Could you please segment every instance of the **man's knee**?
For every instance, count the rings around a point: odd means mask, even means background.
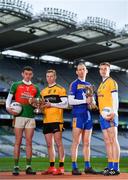
[[[56,139],[56,143],[57,147],[59,147],[63,146],[62,139]]]
[[[79,141],[75,140],[72,142],[72,146],[74,147],[78,147],[80,143]]]
[[[22,138],[16,138],[15,140],[15,144],[16,146],[20,146],[21,144]]]
[[[27,138],[26,141],[26,146],[31,146],[32,144],[32,139]]]
[[[52,141],[47,141],[46,144],[47,144],[47,148],[51,148],[53,145]]]
[[[15,146],[20,146],[21,145],[21,141],[16,141],[15,144]]]
[[[88,148],[90,145],[90,141],[88,140],[84,142],[83,143],[83,147],[84,147]]]
[[[118,141],[117,137],[114,136],[110,138],[111,143],[113,144],[117,144],[118,142]]]
[[[112,139],[108,137],[104,137],[105,144],[108,145],[112,143]]]

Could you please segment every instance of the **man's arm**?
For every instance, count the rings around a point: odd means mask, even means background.
[[[81,100],[77,99],[76,100],[74,95],[69,95],[68,97],[69,105],[76,105],[85,104],[86,102],[86,97],[84,93],[83,94],[83,99]]]
[[[12,110],[14,109],[10,107],[14,93],[15,93],[17,87],[17,83],[13,83],[10,89],[10,91],[7,97],[6,102],[6,109],[10,114],[15,115],[15,114]]]
[[[6,110],[8,107],[9,109],[12,101],[13,95],[13,94],[9,93],[7,98],[6,101]]]
[[[113,107],[114,114],[118,115],[118,111],[119,103],[118,96],[118,92],[112,92],[112,95]]]
[[[10,107],[12,101],[13,95],[14,94],[9,93],[7,98],[6,101],[6,109],[10,114],[15,115],[14,111],[13,113],[13,108]]]
[[[62,108],[67,108],[68,106],[68,98],[66,97],[60,97],[61,101],[62,102],[56,103],[50,103],[51,105],[51,107]]]

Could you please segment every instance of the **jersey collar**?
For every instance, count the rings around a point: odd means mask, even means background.
[[[107,81],[107,79],[111,78],[109,77],[111,76],[104,78],[102,82],[103,83]]]
[[[23,79],[22,82],[27,85],[31,85],[33,83],[30,81],[28,82]]]
[[[77,79],[81,81],[81,82],[85,82],[85,80],[79,78]]]
[[[52,84],[47,86],[50,88],[56,85],[56,83],[54,83]]]

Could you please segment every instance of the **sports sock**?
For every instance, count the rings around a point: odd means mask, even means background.
[[[59,167],[63,167],[64,166],[64,162],[63,161],[59,161]]]
[[[108,166],[106,166],[110,169],[114,168],[113,167],[113,161],[112,160],[108,160]]]
[[[54,167],[55,163],[56,162],[51,161],[50,163],[50,167]]]
[[[14,159],[14,167],[18,167],[19,165],[19,158],[15,158],[17,159]]]
[[[91,166],[89,161],[85,161],[84,165],[85,163],[85,168],[90,168]]]
[[[113,169],[117,171],[118,169],[119,171],[119,162],[113,162]]]
[[[78,168],[77,162],[72,162],[72,169],[74,169]]]
[[[31,167],[31,158],[26,158],[26,168]]]

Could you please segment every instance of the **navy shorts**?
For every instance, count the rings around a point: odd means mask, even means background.
[[[100,120],[99,118],[101,128],[102,130],[107,129],[111,127],[118,127],[118,117],[116,114],[115,116],[113,120],[114,121],[108,121],[105,119],[100,115]]]
[[[91,116],[89,111],[85,113],[82,113],[73,115],[72,126],[74,128],[79,128],[84,130],[88,130],[92,129],[93,125]]]
[[[60,132],[64,131],[63,124],[64,123],[55,122],[53,123],[44,123],[43,126],[43,133],[46,134]]]

